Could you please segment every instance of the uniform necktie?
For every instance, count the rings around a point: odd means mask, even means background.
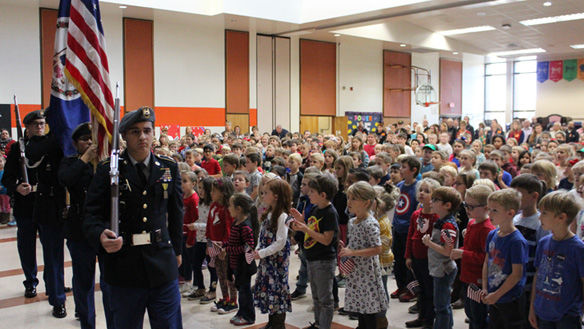
[[[145,173],[146,168],[145,164],[141,162],[136,164],[136,167],[138,175],[141,181],[143,186],[146,186],[147,184],[147,179]]]

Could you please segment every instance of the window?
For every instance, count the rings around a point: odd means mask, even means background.
[[[536,71],[537,63],[534,59],[527,61],[518,61],[513,63],[513,118],[519,118],[530,119],[535,116],[536,106],[536,87],[537,89],[536,80]]]
[[[485,103],[484,120],[489,121],[496,118],[499,123],[505,123],[506,95],[506,78],[507,64],[503,62],[501,63],[485,64]]]

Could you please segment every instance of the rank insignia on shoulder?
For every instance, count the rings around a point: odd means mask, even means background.
[[[158,157],[165,160],[175,163],[176,163],[175,159],[171,157],[164,155],[157,155],[157,157]]]
[[[172,176],[170,168],[162,168],[164,169],[164,173],[162,177],[162,181],[164,182],[168,182],[172,181]]]

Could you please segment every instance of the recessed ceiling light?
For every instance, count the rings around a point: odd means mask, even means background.
[[[521,21],[519,22],[522,24],[528,26],[534,25],[538,25],[554,23],[569,21],[584,19],[584,13],[577,13],[573,14],[563,15],[557,16],[540,18]]]
[[[584,44],[577,44],[573,45],[570,45],[571,48],[576,49],[584,49]]]
[[[543,3],[543,6],[548,7],[552,5],[552,2],[551,1],[547,1]]]
[[[456,52],[456,51],[451,54],[456,55],[460,54],[458,53],[460,52]]]
[[[405,47],[408,45],[404,44],[400,44],[400,47]]]
[[[531,48],[529,49],[522,49],[509,51],[505,51],[489,53],[488,56],[503,56],[522,55],[527,54],[542,53],[546,52],[545,49],[539,48]]]
[[[334,36],[334,37],[338,37],[341,35],[339,33],[335,33]]]
[[[491,26],[485,25],[483,26],[478,26],[466,28],[457,29],[442,31],[440,31],[437,33],[447,36],[462,34],[488,31],[495,30],[495,28]]]
[[[125,9],[128,7],[124,5],[120,5],[119,8],[121,9]]]

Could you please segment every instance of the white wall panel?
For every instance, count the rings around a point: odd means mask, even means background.
[[[284,38],[275,38],[276,47],[275,48],[276,53],[275,60],[275,108],[276,124],[281,124],[285,129],[290,130],[290,47],[290,39]]]
[[[259,131],[263,132],[267,131],[271,132],[273,119],[273,95],[272,90],[273,86],[272,73],[273,62],[272,49],[272,38],[268,36],[264,36],[258,35],[256,40],[257,50],[256,54],[257,58],[256,69],[257,67],[257,105],[258,127]]]

